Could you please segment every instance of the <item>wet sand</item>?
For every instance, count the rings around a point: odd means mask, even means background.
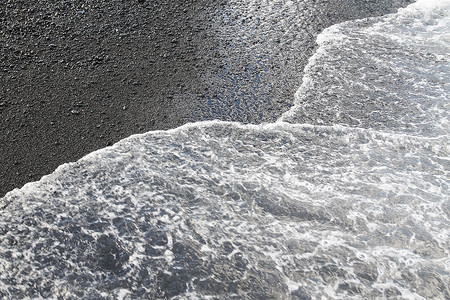
[[[258,38],[258,25],[243,12],[233,10],[229,0],[158,1],[139,0],[119,1],[26,1],[22,2],[5,0],[0,4],[0,197],[9,191],[52,172],[58,165],[76,160],[93,151],[112,144],[132,134],[177,127],[187,122],[216,119],[255,123],[274,121],[289,108],[296,90],[301,84],[301,72],[315,49],[314,41],[317,34],[330,25],[351,19],[384,14],[412,1],[364,1],[316,1],[315,5],[298,25],[308,33],[298,46],[286,32],[278,34],[275,27],[266,40]],[[255,35],[240,35],[237,25],[246,23],[253,26]]]

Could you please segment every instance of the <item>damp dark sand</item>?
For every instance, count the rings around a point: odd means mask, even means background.
[[[257,28],[268,24],[234,8],[231,1],[211,1],[203,0],[181,1],[118,0],[110,1],[19,1],[3,0],[0,6],[0,198],[7,192],[28,182],[38,180],[61,164],[79,159],[90,152],[112,144],[127,136],[152,130],[173,128],[188,122],[216,119],[254,123],[274,121],[289,108],[296,90],[301,84],[301,72],[315,48],[315,38],[320,31],[333,24],[347,20],[385,14],[412,1],[383,1],[331,0],[307,1],[294,27],[302,31],[302,40],[293,42],[293,37],[274,21],[273,28],[263,40]],[[246,28],[253,28],[255,35],[251,34]]]

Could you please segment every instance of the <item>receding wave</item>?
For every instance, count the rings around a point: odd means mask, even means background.
[[[450,63],[450,38],[449,34],[450,20],[449,14],[450,8],[448,1],[419,1],[396,13],[383,17],[342,23],[326,29],[318,38],[319,48],[306,67],[303,84],[296,94],[294,107],[280,118],[288,122],[328,125],[335,124],[430,136],[449,135]]]

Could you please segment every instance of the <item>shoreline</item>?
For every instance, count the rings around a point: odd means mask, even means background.
[[[297,49],[283,35],[281,41],[259,42],[258,46],[267,58],[262,66],[266,71],[256,68],[241,68],[249,59],[247,46],[259,41],[243,38],[241,46],[221,51],[228,39],[237,38],[220,31],[224,28],[231,28],[249,16],[239,11],[232,12],[225,1],[164,1],[155,2],[145,1],[101,1],[89,4],[81,0],[70,3],[49,3],[44,4],[8,2],[0,13],[1,42],[0,48],[0,198],[12,190],[52,172],[61,164],[75,161],[89,153],[110,145],[128,136],[154,130],[170,129],[191,122],[215,119],[252,123],[271,122],[288,108],[301,79],[303,67],[316,48],[315,38],[320,31],[333,24],[348,20],[388,13],[412,1],[371,1],[360,6],[354,1],[318,1],[322,8],[307,25],[312,36],[303,42],[304,49]],[[238,88],[254,99],[229,112],[230,104],[242,99],[227,92]],[[298,51],[302,56],[287,63],[286,54]],[[220,17],[225,14],[234,16],[236,22],[231,24]],[[226,76],[237,76],[241,79],[236,82],[228,80]],[[252,78],[258,78],[258,85],[254,88]],[[285,82],[279,82],[281,74]],[[282,85],[273,87],[273,82]]]

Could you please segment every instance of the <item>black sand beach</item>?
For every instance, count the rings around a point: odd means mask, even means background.
[[[298,22],[308,33],[299,50],[286,33],[273,31],[272,36],[281,37],[268,40],[252,39],[232,34],[227,36],[222,29],[244,22],[245,17],[238,11],[231,11],[226,0],[214,1],[202,0],[180,1],[119,0],[109,1],[57,1],[53,0],[25,1],[0,0],[0,196],[28,182],[38,180],[65,162],[75,161],[88,153],[112,144],[132,134],[153,130],[173,128],[192,121],[219,119],[254,123],[274,121],[288,108],[301,81],[301,72],[314,50],[314,40],[319,32],[330,25],[350,19],[379,15],[392,11],[413,1],[336,1],[326,0],[316,1],[308,13],[311,18]],[[247,63],[251,58],[250,46],[264,49],[264,61],[258,68],[251,68]],[[242,98],[228,92],[237,88],[245,94],[247,101],[233,111],[227,108]],[[239,79],[233,81],[221,80],[221,74],[232,75]],[[223,47],[236,39],[242,40],[232,47]],[[233,15],[235,19],[225,22],[222,15]],[[258,78],[256,86],[252,78]]]

